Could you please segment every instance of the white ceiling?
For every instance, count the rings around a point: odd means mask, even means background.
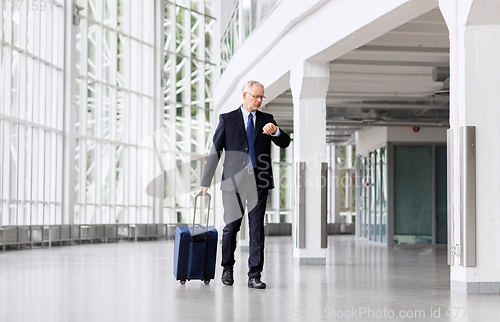
[[[447,26],[438,8],[400,26],[380,37],[331,62],[330,67],[330,81],[327,97],[327,141],[341,144],[351,141],[353,132],[365,126],[417,125],[422,126],[448,126],[449,110],[448,82],[434,82],[432,77],[433,67],[449,67],[449,38]],[[287,90],[266,105],[265,110],[272,113],[280,126],[289,131],[293,132],[293,108],[291,91]]]

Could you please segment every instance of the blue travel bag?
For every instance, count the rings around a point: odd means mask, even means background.
[[[215,268],[218,237],[218,233],[214,226],[208,226],[208,222],[210,210],[210,204],[211,198],[210,194],[206,193],[209,199],[208,206],[207,221],[206,226],[195,224],[197,199],[201,194],[196,195],[195,200],[194,209],[193,226],[180,226],[176,228],[174,248],[174,275],[177,281],[179,279],[181,284],[185,284],[186,280],[196,279],[200,279],[209,285],[211,279],[215,278]]]

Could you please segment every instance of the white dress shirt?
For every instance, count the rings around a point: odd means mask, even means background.
[[[256,112],[253,112],[251,113],[245,109],[241,106],[240,108],[242,112],[245,129],[245,130],[247,129],[248,119],[249,114],[252,114],[252,119],[254,124],[254,128],[255,128],[256,122]],[[274,134],[271,134],[271,136],[279,136],[280,132],[279,126]]]

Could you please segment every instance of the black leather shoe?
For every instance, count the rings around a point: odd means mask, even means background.
[[[264,289],[266,288],[266,284],[262,282],[261,281],[259,277],[252,277],[254,278],[250,278],[248,282],[248,287],[251,288],[260,289]]]
[[[233,276],[233,270],[231,269],[224,269],[222,275],[221,279],[223,284],[226,285],[230,286],[233,285],[234,281]]]

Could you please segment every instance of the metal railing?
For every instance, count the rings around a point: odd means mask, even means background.
[[[143,240],[151,240],[174,239],[177,226],[185,226],[188,224],[183,223],[173,224],[101,224],[89,225],[85,224],[79,225],[17,225],[0,226],[0,249],[6,250],[7,247],[18,247],[27,246],[31,248],[34,246],[49,247],[54,243],[58,245],[68,245],[84,243],[105,242],[115,242],[119,240],[128,240],[132,241]],[[267,223],[265,226],[265,234],[268,236],[291,236],[292,225],[289,223]]]
[[[39,225],[18,225],[0,226],[0,246],[5,250],[7,246],[17,246],[17,248],[24,245],[29,247],[38,246],[51,246],[53,242],[61,245],[85,242],[108,242],[120,240],[128,240],[153,239],[157,240],[174,238],[176,227],[183,224],[104,224],[86,225],[51,225],[47,226]]]

